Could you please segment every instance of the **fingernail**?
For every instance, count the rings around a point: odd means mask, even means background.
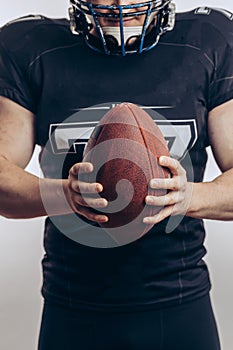
[[[149,217],[145,217],[143,220],[143,223],[147,224],[151,223],[151,219]]]
[[[103,187],[102,184],[98,183],[95,183],[95,188],[97,192],[102,192],[103,191]]]
[[[161,158],[160,156],[160,163],[165,164],[167,164],[167,159],[166,158],[162,156]]]
[[[79,174],[78,173],[78,168],[77,170],[75,165],[71,168],[71,172],[75,175]]]
[[[97,220],[95,221],[103,222],[107,222],[108,220],[107,221],[106,217],[97,215],[95,219]]]
[[[88,172],[93,172],[94,169],[92,164],[90,165],[88,165],[86,169]]]
[[[154,179],[152,179],[151,182],[151,186],[153,186],[157,187],[158,185],[158,181]]]
[[[105,199],[101,199],[97,202],[97,206],[100,208],[102,208],[106,207],[108,203],[107,202]]]
[[[146,201],[148,204],[152,204],[153,202],[153,197],[151,196],[147,196],[146,199]]]
[[[101,220],[103,222],[108,222],[108,218],[106,217]]]

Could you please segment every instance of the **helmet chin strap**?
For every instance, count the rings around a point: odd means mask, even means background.
[[[140,37],[140,36],[142,32],[142,26],[127,26],[129,27],[124,27],[124,43],[125,45],[129,42],[130,38],[135,38]],[[103,34],[106,36],[110,36],[115,38],[119,47],[121,44],[121,36],[120,27],[114,26],[104,26],[106,27],[102,27]]]

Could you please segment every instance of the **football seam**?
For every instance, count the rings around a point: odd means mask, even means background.
[[[144,137],[142,132],[141,129],[142,129],[139,124],[136,116],[133,111],[130,107],[129,105],[128,107],[131,111],[134,116],[134,117],[136,121],[141,134],[143,140],[145,145],[146,145],[147,152],[150,164],[150,168],[149,171],[150,169],[150,173],[152,168],[153,170],[152,166],[152,162],[151,160],[150,153],[148,151],[149,148],[148,147],[147,148],[148,144],[146,141],[145,137]],[[153,174],[149,174],[151,175]]]
[[[147,147],[148,145],[145,139],[141,130],[141,128],[138,121],[136,116],[134,112],[130,106],[131,105],[127,105],[130,110],[132,113],[135,119],[141,134],[143,140],[145,145],[146,145],[147,153],[149,160],[150,166],[149,170],[150,172],[150,176],[154,175],[151,173],[151,169],[153,169],[152,167],[152,163],[150,155],[148,151],[148,147]],[[147,233],[148,229],[148,228],[146,227],[142,234],[143,235],[146,230]],[[152,209],[150,209],[150,214],[152,211]]]

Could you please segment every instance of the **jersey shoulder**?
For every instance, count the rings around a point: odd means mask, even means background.
[[[213,44],[219,41],[232,47],[233,47],[233,14],[229,10],[218,8],[206,7],[198,7],[190,11],[177,14],[177,28],[178,32],[186,33],[188,40],[190,34],[190,37],[198,39],[202,41],[202,43],[208,43]]]
[[[26,15],[28,16],[21,17],[7,23],[2,27],[0,29],[0,42],[3,47],[7,48],[7,52],[16,53],[24,52],[32,51],[30,52],[43,51],[58,46],[63,45],[63,43],[68,43],[73,40],[74,35],[70,32],[69,25],[69,21],[65,18],[57,19],[48,18],[42,15]]]

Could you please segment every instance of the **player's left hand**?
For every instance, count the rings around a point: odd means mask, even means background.
[[[151,189],[163,189],[168,190],[167,194],[162,196],[147,196],[145,199],[146,204],[155,206],[162,207],[159,213],[154,216],[144,218],[143,222],[147,224],[156,224],[168,217],[172,215],[185,215],[187,211],[190,204],[193,184],[187,181],[186,172],[185,170],[178,161],[170,157],[163,156],[159,158],[159,164],[169,169],[171,173],[171,178],[161,179],[151,179],[150,184]]]

